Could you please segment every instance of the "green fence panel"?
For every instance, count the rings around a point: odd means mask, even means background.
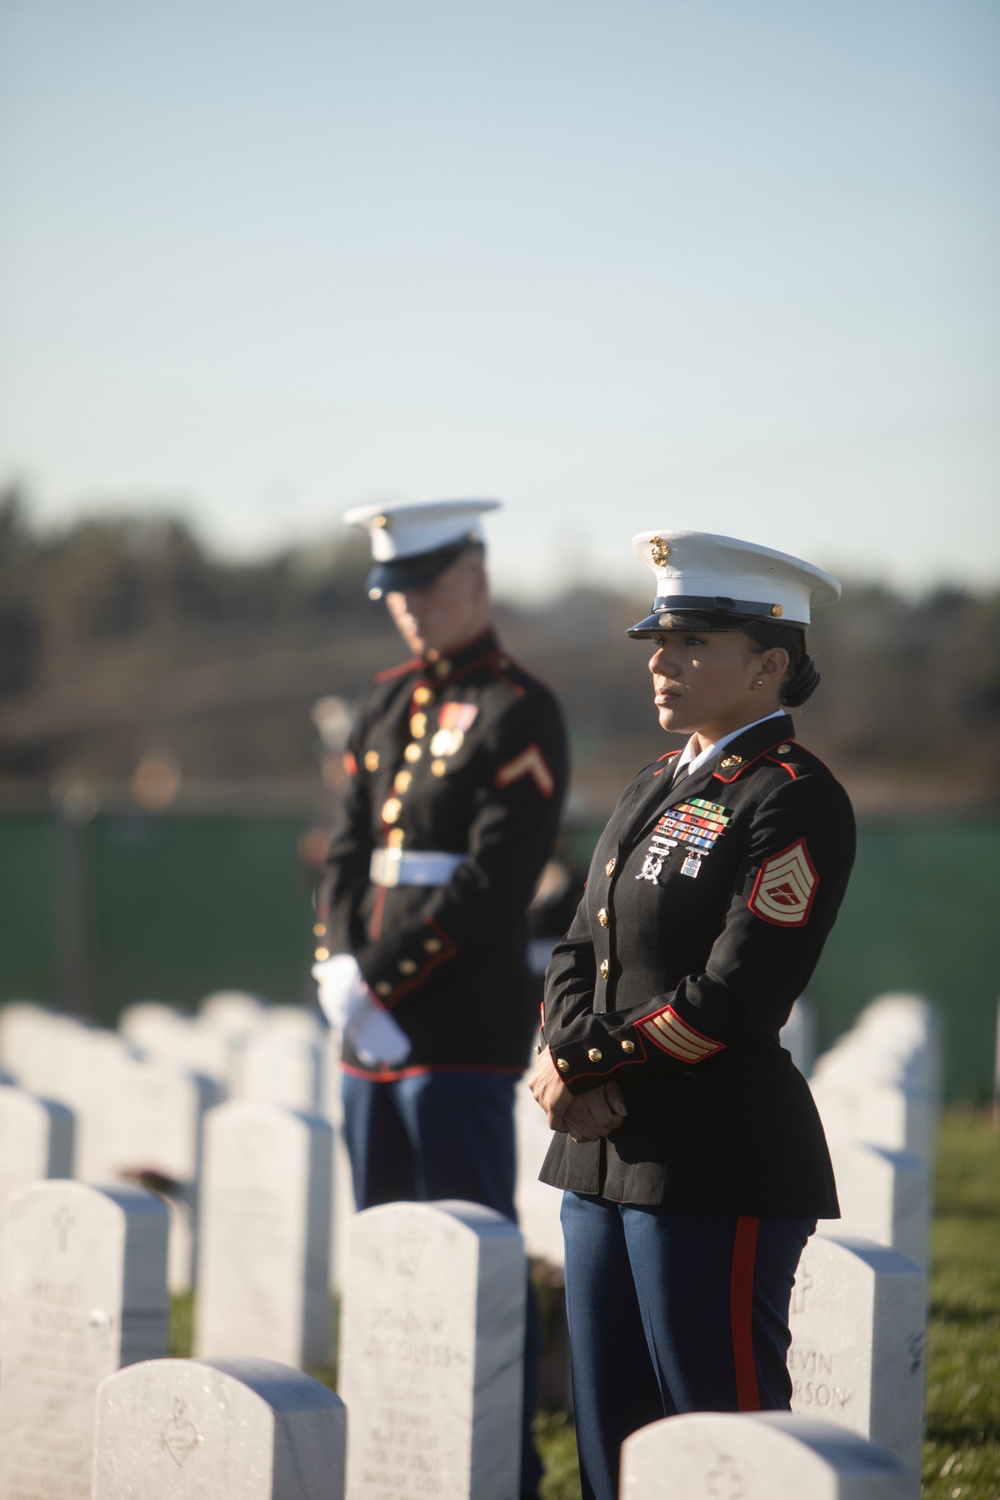
[[[211,988],[245,988],[282,1002],[311,997],[310,880],[298,860],[297,846],[306,821],[297,818],[101,816],[79,829],[46,816],[0,818],[0,999],[28,996],[55,1003],[86,997],[91,1014],[111,1025],[125,1003],[153,997],[192,1007]],[[945,1028],[947,1096],[988,1097],[992,1090],[997,994],[1000,983],[1000,921],[997,914],[1000,822],[903,822],[865,824],[860,830],[858,862],[839,920],[809,989],[819,1011],[821,1046],[829,1045],[873,995],[889,990],[914,990],[940,1003]]]

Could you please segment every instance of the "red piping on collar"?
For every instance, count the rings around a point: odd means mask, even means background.
[[[658,758],[657,765],[660,762],[674,759],[681,754],[681,750],[675,750],[666,753]],[[661,766],[659,770],[654,771],[651,775],[658,776],[664,770],[669,768]]]
[[[376,674],[373,680],[377,683],[387,681],[415,670],[424,668],[425,664],[422,658],[414,657],[393,667],[385,669]]]
[[[777,739],[770,745],[765,747],[752,758],[748,760],[744,760],[742,764],[735,769],[732,775],[722,774],[721,770],[716,770],[713,774],[713,779],[717,779],[727,784],[734,782],[751,766],[761,759],[770,756],[770,752],[780,743],[795,743],[790,737],[782,737]]]

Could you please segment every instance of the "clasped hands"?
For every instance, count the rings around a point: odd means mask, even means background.
[[[554,1131],[567,1134],[576,1142],[591,1142],[608,1136],[622,1124],[628,1113],[619,1085],[612,1079],[579,1095],[573,1095],[563,1082],[550,1053],[546,1047],[540,1054],[529,1088],[536,1101],[545,1112],[550,1128]]]

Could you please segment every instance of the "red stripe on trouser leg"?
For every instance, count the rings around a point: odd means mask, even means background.
[[[755,1258],[760,1218],[740,1216],[737,1223],[733,1252],[730,1305],[738,1411],[760,1411],[758,1387],[753,1348],[752,1326]]]

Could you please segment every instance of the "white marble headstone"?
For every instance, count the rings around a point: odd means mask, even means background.
[[[890,1246],[925,1270],[928,1262],[930,1219],[930,1181],[927,1165],[913,1154],[831,1136],[829,1143],[842,1215],[839,1220],[820,1220],[821,1232],[860,1238]]]
[[[109,1030],[86,1024],[67,1016],[50,1016],[43,1047],[34,1057],[30,1071],[17,1069],[20,1085],[44,1097],[55,1099],[73,1110],[75,1118],[73,1176],[88,1181],[104,1181],[114,1177],[112,1142],[114,1125],[112,1106],[119,1093],[122,1071],[136,1054],[124,1038]]]
[[[74,1119],[72,1111],[54,1101],[42,1099],[16,1087],[0,1085],[0,1339],[2,1339],[2,1312],[5,1295],[6,1217],[2,1210],[3,1201],[14,1189],[48,1178],[68,1178],[72,1173],[74,1149]]]
[[[785,1413],[772,1412],[747,1414],[696,1413],[663,1419],[637,1431],[622,1444],[620,1500],[661,1500],[669,1494],[680,1500],[815,1500],[917,1500],[919,1485],[891,1452],[830,1424]]]
[[[528,1254],[560,1267],[564,1261],[564,1246],[560,1215],[562,1192],[539,1180],[539,1172],[552,1140],[552,1134],[545,1115],[531,1094],[526,1078],[519,1081],[515,1094],[515,1119],[517,1152],[516,1205],[518,1217]]]
[[[127,1006],[119,1018],[119,1030],[137,1048],[149,1057],[199,1074],[212,1080],[221,1098],[226,1097],[239,1043],[223,1027],[202,1016],[194,1017],[166,1004],[148,1001]]]
[[[50,1177],[68,1177],[72,1171],[74,1118],[71,1110],[55,1101],[41,1098],[15,1087],[0,1085],[0,1201],[15,1188]]]
[[[253,1031],[262,1023],[267,1007],[259,997],[248,992],[237,990],[213,991],[201,1000],[198,1014],[218,1025],[230,1035],[240,1035]]]
[[[780,1033],[780,1044],[790,1053],[794,1066],[807,1078],[815,1060],[817,1027],[815,1007],[807,997],[802,996],[794,1003],[788,1020]]]
[[[250,1036],[245,1045],[242,1062],[242,1097],[282,1104],[295,1109],[318,1110],[323,1104],[323,1053],[318,1043],[267,1029]]]
[[[47,1036],[55,1019],[51,1012],[35,1002],[24,1000],[6,1002],[0,1009],[0,1063],[22,1087],[32,1088],[36,1067],[44,1058]]]
[[[414,1494],[440,1500],[511,1500],[519,1491],[526,1271],[522,1238],[513,1222],[479,1205],[444,1200],[438,1203],[398,1203],[366,1210],[353,1219],[342,1315],[340,1388],[349,1412],[348,1492],[352,1500],[391,1500]]]
[[[828,1139],[860,1140],[892,1150],[903,1151],[916,1155],[927,1164],[933,1162],[936,1107],[928,1094],[905,1084],[871,1079],[865,1076],[862,1058],[846,1054],[836,1069],[826,1066],[816,1070],[808,1082]]]
[[[125,1364],[164,1355],[167,1343],[167,1211],[157,1197],[134,1188],[104,1188],[56,1179],[19,1189],[7,1199],[7,1297],[4,1313],[2,1380],[0,1384],[0,1497],[4,1500],[90,1500],[97,1387],[101,1380]]]
[[[184,1292],[192,1286],[197,1233],[196,1212],[204,1116],[220,1099],[219,1085],[212,1079],[162,1059],[144,1056],[128,1058],[119,1069],[117,1093],[108,1103],[104,1125],[109,1174],[117,1180],[138,1180],[145,1174],[162,1180],[158,1188],[166,1196],[171,1215],[169,1284],[173,1292]]]
[[[330,1343],[330,1244],[333,1130],[323,1117],[266,1103],[238,1100],[220,1106],[206,1116],[202,1181],[199,1210],[200,1244],[195,1344],[199,1356],[266,1358],[297,1367],[327,1359]]]
[[[344,1500],[345,1410],[338,1396],[298,1371],[268,1360],[164,1360],[139,1363],[104,1380],[99,1392],[93,1500],[305,1500]]]
[[[816,1234],[808,1242],[798,1266],[789,1317],[792,1340],[787,1363],[793,1384],[792,1412],[831,1421],[891,1449],[913,1473],[919,1475],[923,1416],[926,1280],[918,1266],[889,1248],[846,1236]]]

